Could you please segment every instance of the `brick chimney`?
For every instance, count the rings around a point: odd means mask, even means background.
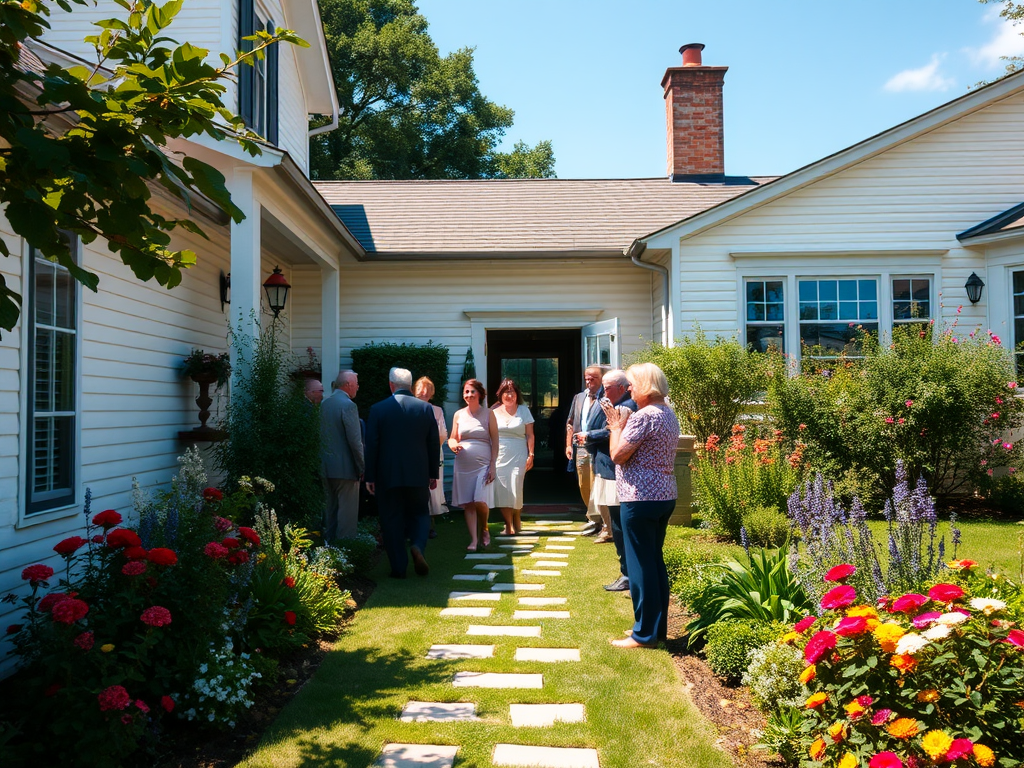
[[[667,172],[671,181],[721,181],[724,177],[723,82],[728,67],[711,67],[702,65],[701,51],[706,47],[698,42],[681,46],[682,66],[667,69],[662,81],[666,106],[668,163]]]

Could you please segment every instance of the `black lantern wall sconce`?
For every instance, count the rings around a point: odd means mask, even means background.
[[[985,284],[981,278],[976,273],[972,272],[965,285],[966,292],[971,303],[975,304],[980,301]]]
[[[230,304],[230,300],[231,278],[230,273],[225,274],[222,270],[219,277],[220,299],[222,313],[225,306]]]

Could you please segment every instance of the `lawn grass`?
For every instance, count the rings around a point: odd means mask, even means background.
[[[566,607],[573,617],[567,620],[513,621],[511,615],[519,606],[515,594],[505,592],[497,603],[458,603],[495,606],[491,618],[439,617],[451,591],[485,591],[488,583],[452,581],[452,574],[469,572],[478,561],[464,561],[466,535],[454,526],[443,526],[426,554],[432,566],[429,578],[386,579],[387,565],[382,562],[373,574],[379,585],[315,674],[267,731],[255,752],[241,764],[247,768],[326,765],[341,768],[368,768],[385,744],[392,742],[460,745],[455,768],[487,768],[497,742],[597,748],[602,768],[631,768],[638,765],[731,768],[730,759],[713,745],[718,731],[690,703],[667,651],[621,651],[607,644],[632,625],[631,603],[620,594],[601,589],[617,575],[613,546],[595,546],[590,538],[578,538],[561,577],[519,577],[518,582],[545,582],[547,589],[518,595],[568,597]],[[509,703],[585,703],[587,722],[540,728],[511,728]],[[409,700],[444,702],[476,702],[480,722],[402,723],[396,718]],[[539,690],[455,689],[450,682],[455,671],[543,673],[545,686]],[[494,643],[494,659],[441,661],[423,658],[434,643]],[[580,647],[583,661],[551,664],[513,661],[515,647]],[[541,638],[468,637],[468,624],[542,624]],[[530,567],[537,557],[513,557],[517,572]],[[511,572],[501,572],[497,582],[512,581]]]

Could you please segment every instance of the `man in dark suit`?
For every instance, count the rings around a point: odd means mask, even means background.
[[[597,365],[587,366],[584,372],[585,389],[573,398],[566,424],[566,456],[576,469],[581,497],[587,509],[588,524],[582,531],[583,535],[589,536],[598,534],[603,527],[600,513],[592,503],[591,496],[593,471],[588,450],[574,436],[584,431],[584,426],[592,411],[600,411],[599,400],[603,393],[601,387],[602,367]]]
[[[439,431],[432,406],[412,395],[412,373],[406,369],[392,368],[388,375],[392,396],[372,406],[367,424],[365,480],[368,491],[376,497],[384,547],[391,566],[391,577],[405,578],[410,554],[417,575],[425,575],[430,571],[424,555],[429,533],[429,492],[436,488],[440,460]],[[407,556],[405,545],[406,539],[412,542]]]
[[[322,402],[320,410],[321,428],[322,474],[326,488],[326,506],[323,533],[324,542],[330,542],[339,538],[354,538],[357,534],[359,503],[359,482],[364,470],[364,451],[357,406],[352,400],[358,390],[358,377],[354,371],[341,371],[336,378],[334,394]]]

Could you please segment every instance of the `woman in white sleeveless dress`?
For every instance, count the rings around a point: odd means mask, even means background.
[[[440,460],[438,480],[435,489],[430,491],[429,510],[431,517],[443,514],[447,511],[443,485],[444,479],[444,458],[442,450]],[[422,377],[415,382],[414,389],[414,394],[418,399],[429,403],[435,393],[435,385],[429,377]],[[438,406],[432,405],[439,432],[440,443],[443,448],[448,436],[446,422],[443,410]],[[432,518],[431,521],[430,538],[436,537],[436,531]]]
[[[494,484],[495,506],[499,508],[505,524],[504,535],[518,534],[522,528],[521,516],[523,505],[523,492],[525,475],[534,465],[534,418],[523,402],[520,389],[514,381],[506,378],[499,385],[496,395],[499,401],[494,407],[499,439],[499,449],[496,464],[496,480]]]
[[[455,456],[452,492],[452,503],[463,508],[470,537],[468,551],[473,552],[481,545],[485,548],[491,543],[486,521],[494,498],[495,463],[498,451],[498,437],[496,419],[492,411],[486,407],[486,395],[482,382],[470,378],[463,386],[463,398],[468,406],[455,413],[450,437],[448,443]]]

